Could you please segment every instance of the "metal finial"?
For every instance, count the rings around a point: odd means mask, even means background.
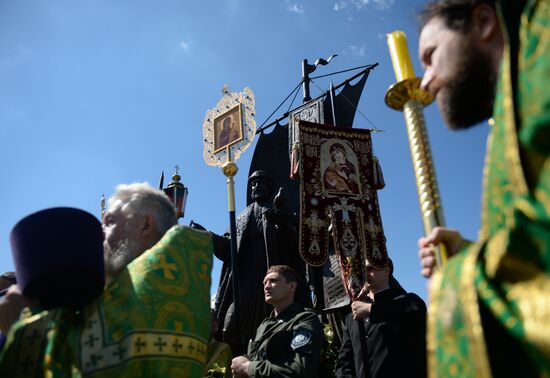
[[[101,196],[100,207],[101,205],[101,211],[102,219],[105,213],[105,197],[103,193]]]
[[[175,165],[175,173],[172,177],[172,180],[176,182],[179,182],[181,178],[180,174],[179,176],[179,171],[180,167],[177,165]]]

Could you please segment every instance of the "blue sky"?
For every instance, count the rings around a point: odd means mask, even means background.
[[[32,212],[55,206],[73,206],[100,216],[100,195],[109,195],[117,184],[147,181],[156,187],[162,169],[169,175],[176,164],[180,166],[182,180],[190,189],[184,225],[192,219],[221,234],[228,226],[225,178],[219,169],[203,163],[202,125],[206,111],[216,106],[224,83],[234,92],[251,86],[256,98],[256,120],[259,126],[301,79],[301,60],[338,55],[328,66],[317,69],[316,75],[379,62],[366,84],[354,127],[386,130],[373,136],[374,151],[380,160],[387,186],[378,193],[389,253],[396,265],[396,276],[406,288],[426,298],[426,281],[418,275],[417,240],[423,232],[403,115],[384,105],[385,91],[395,80],[384,35],[397,29],[406,31],[417,76],[421,71],[416,52],[417,40],[416,13],[425,1],[399,0],[282,1],[240,0],[217,1],[207,0],[118,0],[38,0],[32,1],[4,0],[0,2],[0,222],[0,273],[13,269],[8,234],[17,221]],[[475,238],[479,223],[482,168],[488,126],[484,125],[461,133],[446,130],[434,104],[425,112],[447,224],[462,231],[468,238]],[[240,170],[236,177],[237,213],[245,208],[246,180],[254,145],[238,161]],[[212,292],[217,285],[220,265],[215,261]],[[325,91],[329,82],[319,79],[316,84]],[[320,93],[313,84],[312,95]]]

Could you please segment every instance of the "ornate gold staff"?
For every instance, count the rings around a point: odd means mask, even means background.
[[[423,113],[423,108],[433,102],[434,96],[420,88],[421,78],[415,76],[407,46],[406,35],[401,31],[395,31],[387,35],[387,41],[397,82],[388,89],[385,98],[386,105],[394,109],[404,112],[411,153],[424,229],[426,236],[436,227],[445,225],[438,187]],[[436,262],[438,266],[446,262],[447,256],[445,246],[441,243],[435,250]]]
[[[240,315],[239,300],[240,296],[237,247],[234,183],[233,177],[238,173],[238,167],[235,162],[240,156],[251,144],[256,134],[255,111],[255,100],[252,90],[247,87],[241,93],[230,92],[226,84],[222,90],[222,98],[213,109],[207,111],[203,125],[204,159],[207,165],[221,167],[223,173],[227,178],[228,207],[230,223],[231,270],[233,285],[233,294],[236,334],[241,336],[240,327]],[[242,346],[246,348],[245,340],[241,340]]]

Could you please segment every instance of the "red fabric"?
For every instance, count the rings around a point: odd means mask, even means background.
[[[383,230],[379,210],[376,190],[374,186],[372,144],[369,130],[343,128],[300,121],[299,126],[299,168],[301,180],[300,193],[300,255],[310,265],[319,266],[324,264],[328,256],[329,230],[330,224],[335,251],[339,258],[343,281],[350,297],[355,300],[365,282],[365,258],[378,269],[387,265],[388,259]]]

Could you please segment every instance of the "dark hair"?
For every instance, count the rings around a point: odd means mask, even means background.
[[[287,283],[294,282],[298,283],[298,277],[296,271],[292,268],[286,265],[273,265],[267,270],[266,275],[270,273],[277,273],[283,276],[285,279]]]
[[[454,30],[465,30],[469,27],[473,9],[480,4],[487,4],[493,7],[498,0],[436,0],[427,4],[419,14],[419,26],[421,30],[429,21],[435,17],[441,17],[444,21],[447,27]]]

